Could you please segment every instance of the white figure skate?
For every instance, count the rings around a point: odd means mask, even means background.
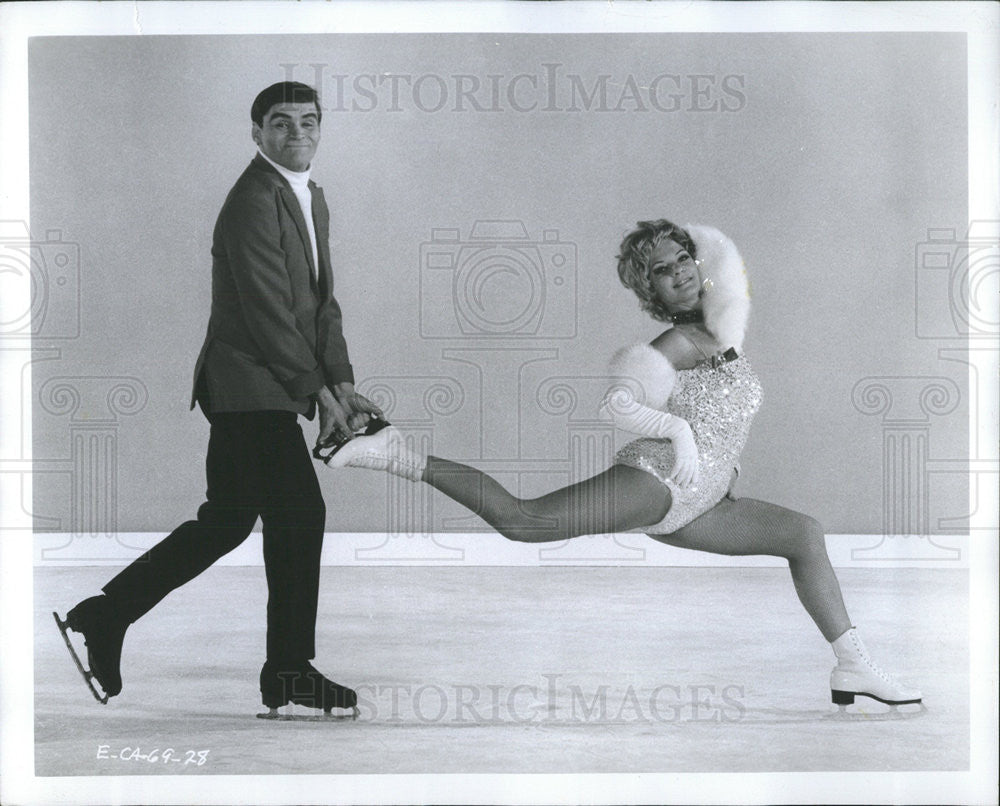
[[[879,667],[870,657],[856,629],[852,627],[832,643],[838,661],[831,673],[830,681],[832,702],[839,706],[839,711],[844,715],[847,706],[854,704],[856,696],[867,697],[890,706],[890,715],[896,715],[900,705],[920,705],[923,711],[921,691],[900,683]]]
[[[327,466],[333,469],[346,467],[361,468],[385,471],[415,482],[421,481],[426,464],[425,457],[409,448],[402,433],[384,421],[372,421],[378,423],[377,428],[370,424],[366,432],[340,444],[331,454],[323,459]]]

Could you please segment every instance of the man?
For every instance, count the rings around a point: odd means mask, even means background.
[[[185,523],[104,586],[104,594],[84,600],[67,614],[65,625],[85,635],[91,672],[109,697],[121,691],[120,657],[126,629],[171,591],[189,581],[247,538],[259,517],[262,521],[264,560],[269,593],[267,609],[267,656],[259,677],[263,704],[273,710],[290,702],[326,710],[356,706],[356,692],[326,679],[312,667],[325,507],[311,457],[296,417],[320,415],[319,442],[333,435],[344,438],[382,412],[355,391],[339,307],[333,296],[328,240],[329,213],[322,192],[308,177],[320,138],[321,109],[316,91],[298,82],[280,82],[262,91],[251,106],[252,136],[259,152],[231,190],[219,215],[213,236],[212,305],[207,335],[197,362],[191,406],[197,401],[211,425],[206,464],[208,495],[195,520]]]

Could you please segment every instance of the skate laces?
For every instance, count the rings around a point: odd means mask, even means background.
[[[365,469],[377,469],[377,470],[394,468],[403,469],[418,469],[419,465],[416,462],[396,456],[384,454],[373,451],[369,451],[352,459],[347,465],[351,467]]]
[[[851,639],[859,657],[869,669],[873,673],[885,682],[894,685],[899,685],[898,681],[885,671],[873,661],[866,648],[858,635],[852,632]]]
[[[381,444],[366,448],[363,452],[352,458],[347,462],[348,466],[365,469],[382,469],[416,471],[422,470],[422,464],[419,457],[415,455],[398,432],[385,430],[385,441]]]

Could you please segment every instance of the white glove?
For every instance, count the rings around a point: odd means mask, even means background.
[[[687,421],[670,413],[651,408],[638,402],[627,387],[620,386],[608,392],[600,408],[609,414],[618,428],[642,436],[671,439],[675,450],[675,463],[670,476],[679,486],[686,487],[698,480],[698,450],[690,427]]]

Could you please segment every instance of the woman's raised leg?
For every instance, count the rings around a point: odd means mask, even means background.
[[[631,467],[616,465],[591,478],[536,498],[526,499],[514,496],[490,476],[470,466],[431,456],[428,460],[421,479],[478,515],[507,539],[535,543],[559,541],[586,534],[603,534],[619,532],[656,523],[667,513],[671,502],[670,491],[649,474]]]
[[[415,482],[426,482],[481,517],[508,539],[521,542],[555,542],[586,534],[605,534],[655,524],[666,514],[671,504],[670,491],[651,475],[631,467],[615,465],[594,477],[533,499],[515,497],[494,479],[476,468],[433,456],[426,457],[410,448],[402,434],[390,427],[381,429],[375,435],[353,438],[325,461],[330,468],[355,467],[386,471]]]

